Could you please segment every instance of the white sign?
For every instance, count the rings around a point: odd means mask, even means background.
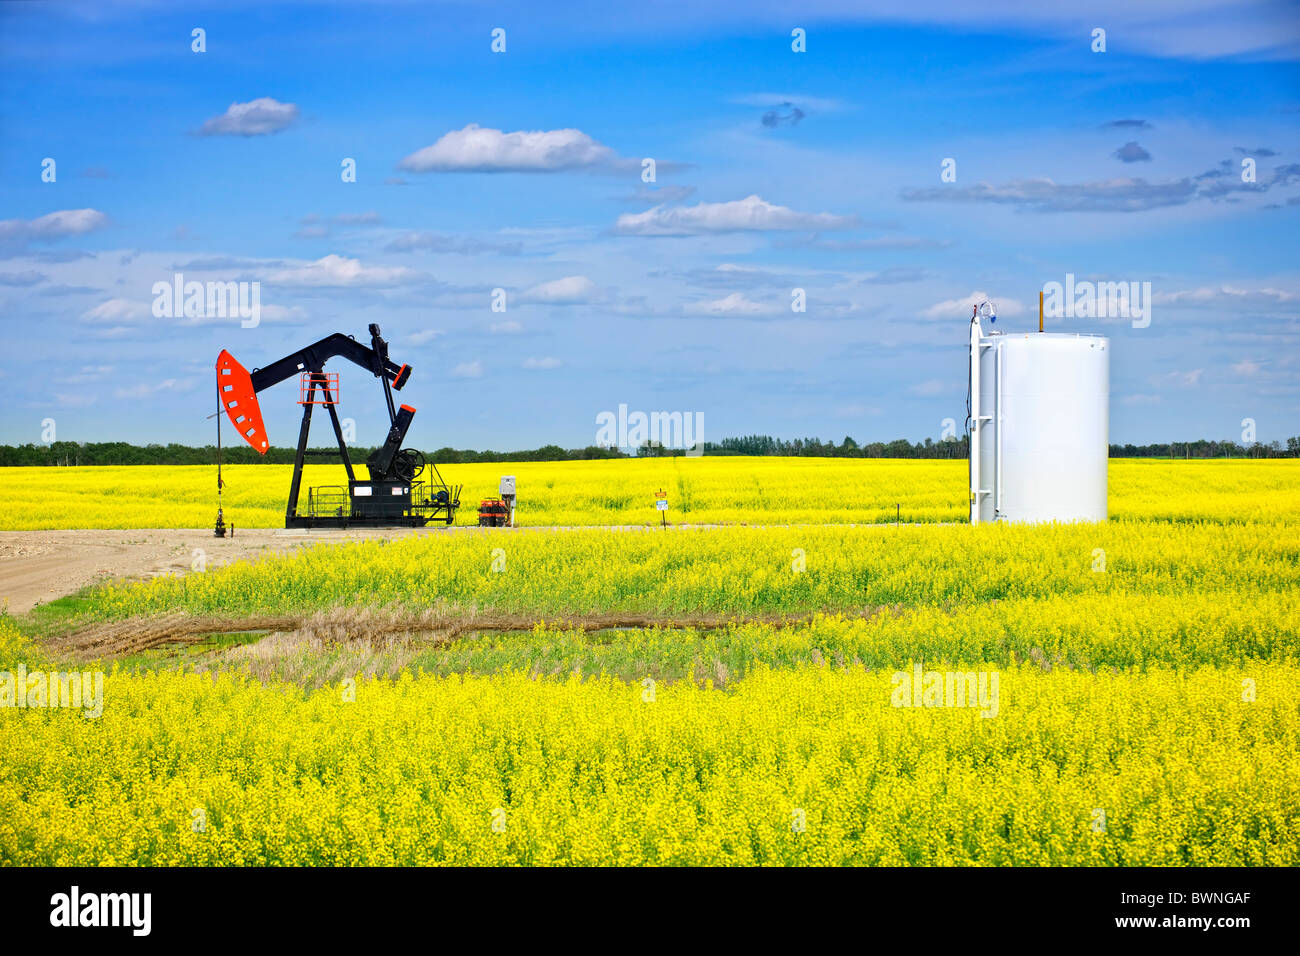
[[[664,511],[668,510],[668,501],[665,499],[661,499],[656,502],[656,509],[660,511]]]

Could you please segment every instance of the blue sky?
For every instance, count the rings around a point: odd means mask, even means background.
[[[212,441],[212,362],[223,347],[252,369],[337,330],[363,337],[368,323],[381,323],[395,358],[416,370],[402,398],[418,408],[411,444],[503,449],[593,443],[598,413],[619,408],[703,413],[706,439],[750,433],[870,440],[939,438],[944,418],[963,419],[968,303],[991,296],[1007,329],[1034,327],[1038,289],[1071,273],[1079,280],[1151,282],[1151,325],[1135,329],[1127,318],[1049,320],[1049,329],[1112,336],[1111,441],[1240,437],[1247,417],[1265,442],[1300,433],[1300,274],[1295,249],[1300,213],[1300,9],[1295,4],[1201,1],[1064,5],[942,2],[548,5],[372,3],[87,4],[19,1],[0,4],[0,320],[11,347],[0,352],[0,442],[41,441],[43,420],[54,418],[59,440]],[[260,282],[261,320],[155,317],[153,286],[179,272],[189,281]],[[383,406],[375,380],[343,364],[344,407],[363,445],[380,440]],[[296,388],[287,383],[261,396],[272,442],[296,440]],[[806,312],[790,311],[793,288],[805,290]],[[792,51],[792,29],[806,30],[806,52]],[[656,182],[641,181],[644,158],[656,160]],[[493,29],[505,29],[505,53],[491,51]],[[343,159],[356,160],[356,182],[341,179]],[[191,50],[193,29],[205,30],[206,52]],[[505,289],[505,312],[492,311],[493,289]],[[1255,162],[1255,182],[1242,182],[1242,160]],[[940,179],[946,158],[955,159],[956,181]],[[1094,52],[1093,29],[1105,29],[1106,51]]]

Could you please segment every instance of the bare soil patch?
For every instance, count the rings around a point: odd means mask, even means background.
[[[543,620],[539,614],[461,607],[450,604],[418,611],[400,609],[340,608],[304,615],[230,617],[194,616],[181,613],[83,625],[49,641],[49,648],[56,654],[80,660],[109,659],[169,645],[201,643],[211,635],[257,631],[284,635],[322,644],[365,644],[377,646],[419,634],[424,643],[443,643],[470,632],[496,632],[529,630]],[[809,620],[810,614],[741,615],[716,613],[678,614],[603,612],[560,616],[544,616],[546,625],[589,632],[625,628],[671,627],[704,629],[743,623],[761,623],[787,627]],[[879,613],[879,609],[862,609],[860,616],[867,617]]]
[[[26,613],[36,606],[93,585],[115,580],[143,580],[165,574],[190,574],[197,549],[202,551],[208,570],[267,554],[283,554],[320,543],[431,532],[401,529],[295,532],[280,530],[237,530],[235,537],[217,538],[208,530],[82,530],[0,531],[0,606],[7,602],[10,613]]]

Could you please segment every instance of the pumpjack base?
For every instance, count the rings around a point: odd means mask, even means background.
[[[452,524],[459,505],[462,486],[446,486],[439,477],[437,484],[396,480],[354,480],[347,486],[327,486],[309,488],[306,509],[297,508],[286,514],[286,528],[386,528],[421,527],[435,523]]]
[[[453,522],[450,517],[446,519],[432,519],[422,516],[408,516],[399,518],[385,517],[367,517],[363,516],[351,517],[324,516],[319,517],[300,516],[286,519],[285,529],[302,528],[335,528],[339,529],[354,528],[410,528],[423,527],[435,521],[449,525]]]

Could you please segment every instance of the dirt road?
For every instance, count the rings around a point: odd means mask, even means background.
[[[164,574],[188,574],[201,556],[209,569],[265,554],[284,553],[323,542],[437,532],[387,529],[325,532],[253,531],[238,530],[234,538],[215,538],[210,530],[116,530],[16,531],[0,532],[0,605],[7,601],[10,612],[23,614],[36,605],[77,591],[86,586],[114,579],[141,580]]]

